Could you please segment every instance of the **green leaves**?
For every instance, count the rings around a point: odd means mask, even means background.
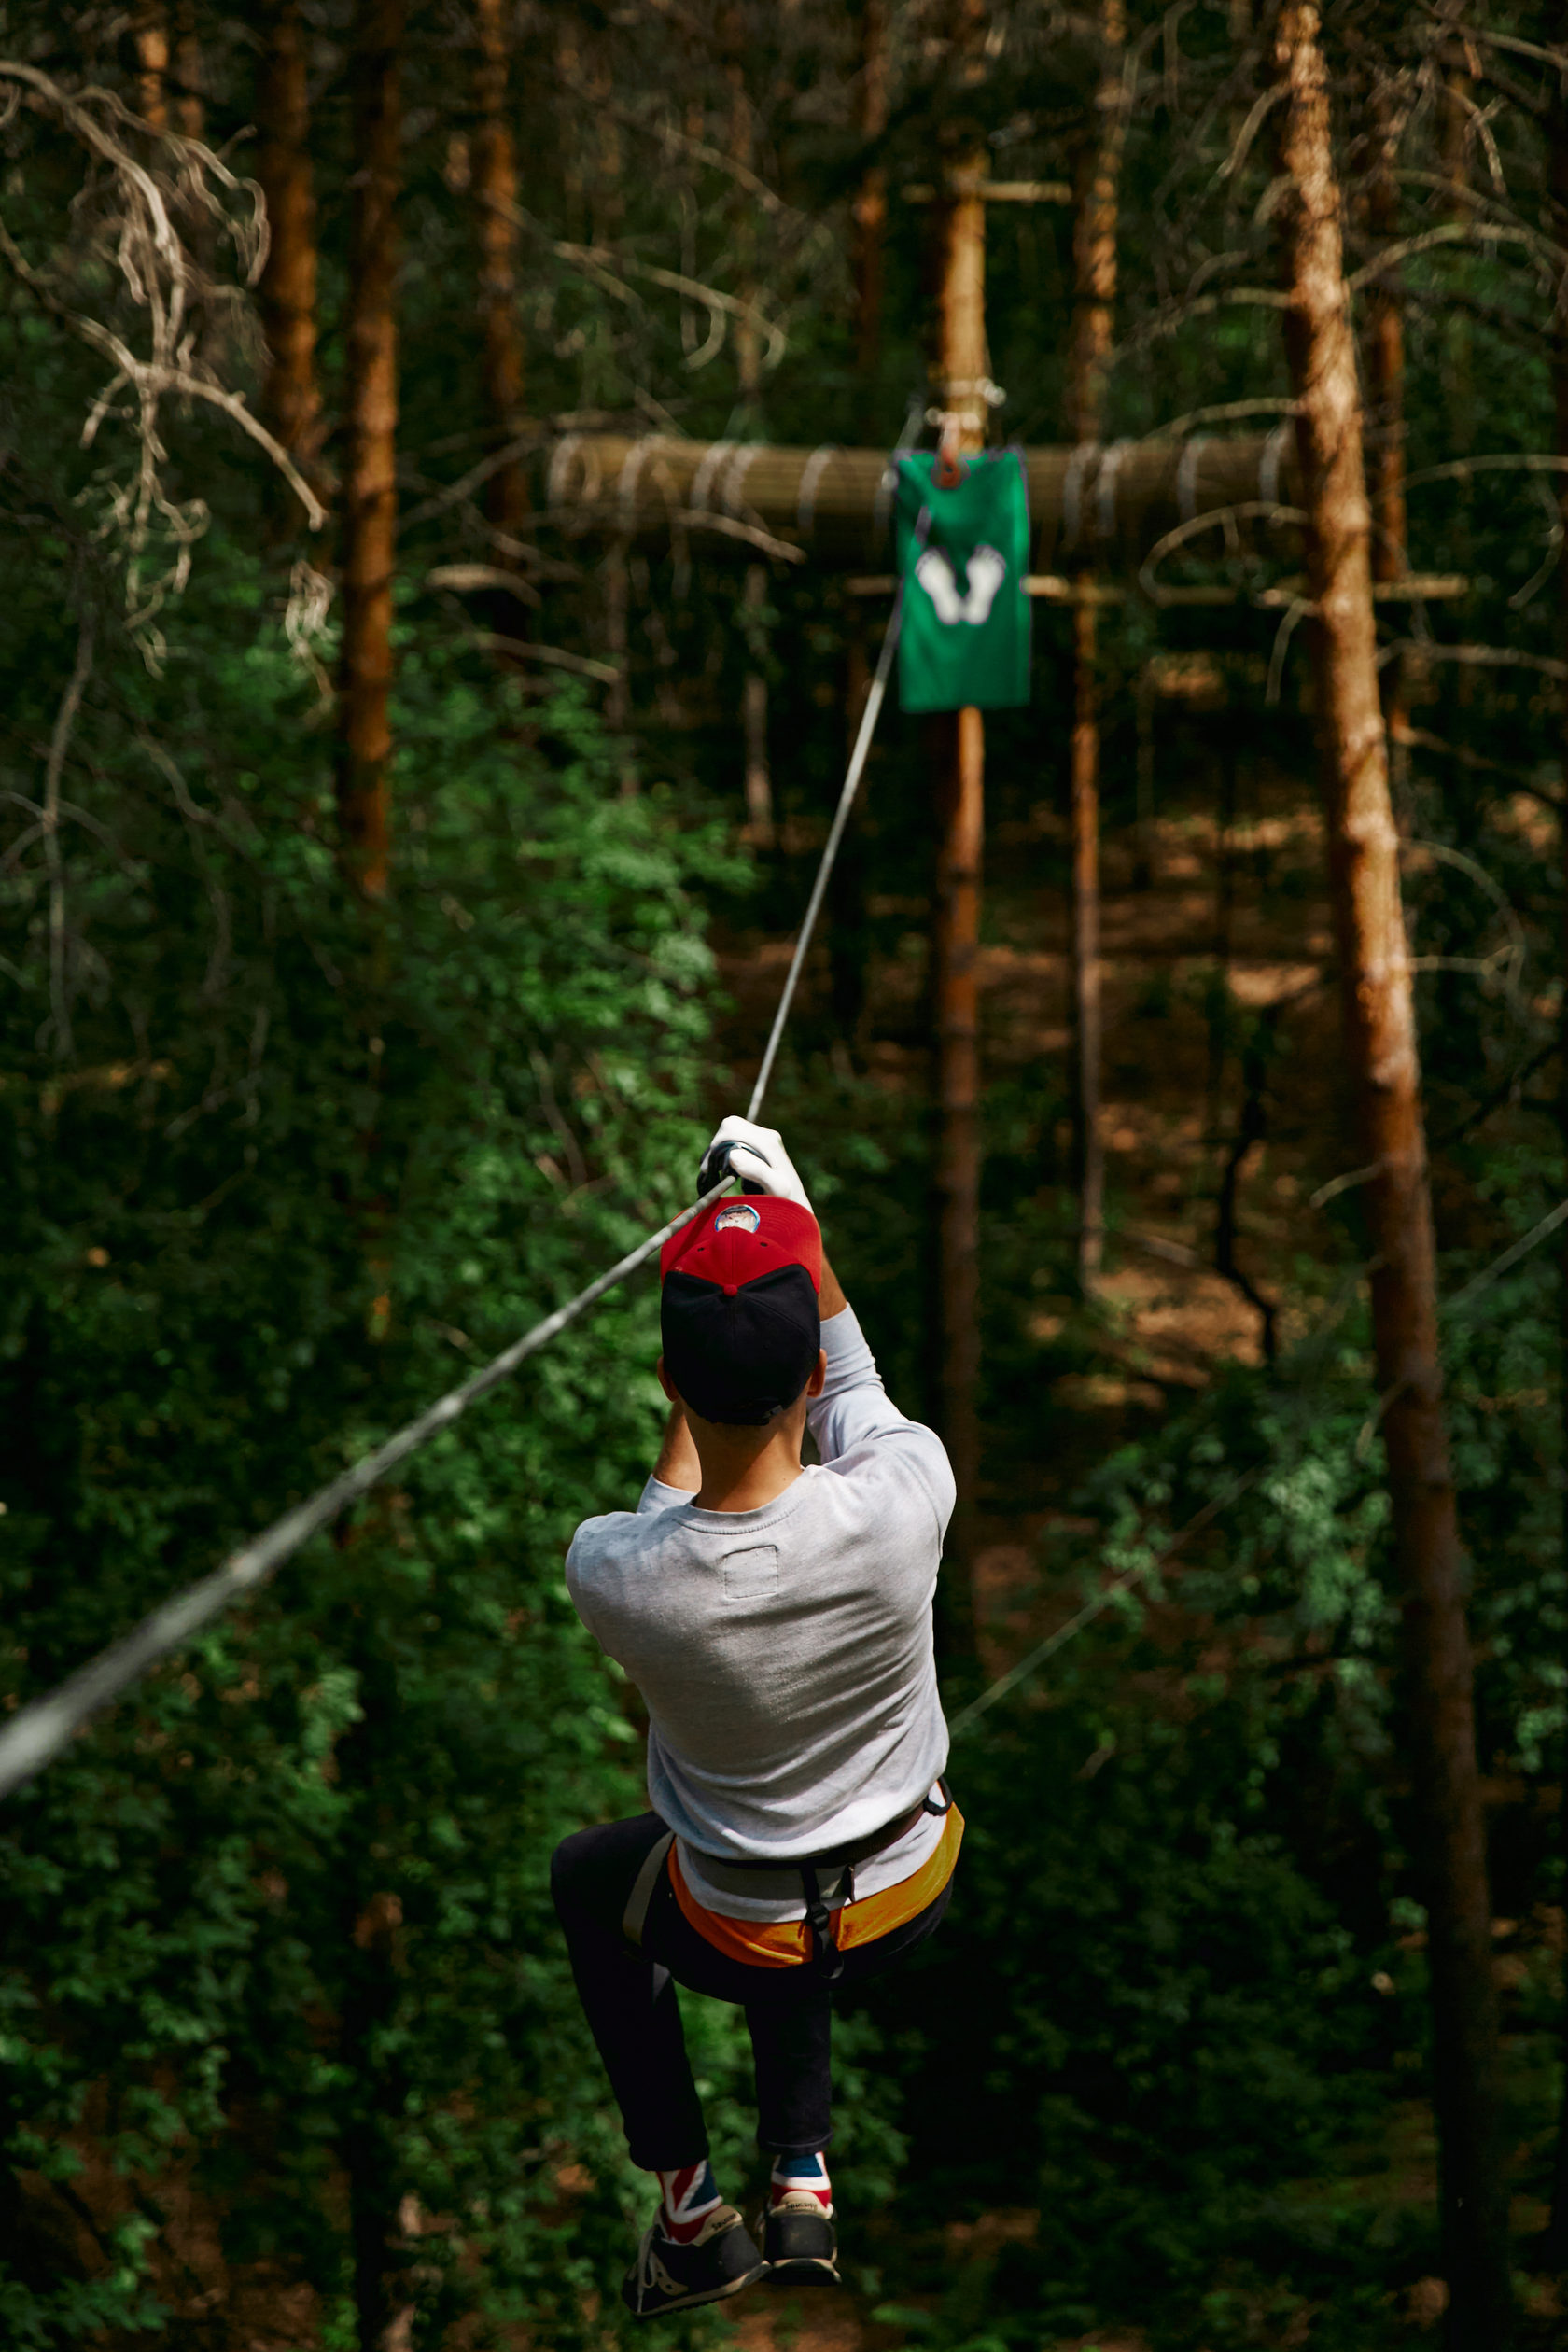
[[[108,851],[73,863],[73,918],[102,978],[75,1011],[79,1061],[86,1077],[60,1086],[35,1046],[36,1007],[4,1000],[0,1142],[12,1207],[4,1240],[11,1347],[3,1367],[5,1687],[18,1698],[46,1686],[252,1526],[417,1408],[684,1197],[704,1131],[692,1111],[707,1056],[712,966],[689,889],[733,867],[709,827],[680,828],[670,798],[620,799],[594,715],[570,689],[528,727],[513,690],[428,641],[404,675],[398,898],[373,917],[343,900],[308,838],[325,788],[323,746],[302,727],[309,694],[270,623],[234,655],[235,611],[259,603],[250,567],[213,546],[211,600],[185,609],[191,654],[210,627],[213,660],[157,682],[116,667],[83,719],[81,792]],[[345,2166],[381,2205],[389,2264],[409,2268],[399,2212],[442,2217],[409,2277],[431,2317],[472,2304],[550,2312],[571,2342],[584,2256],[554,2220],[559,2166],[614,2146],[545,1891],[548,1853],[566,1828],[642,1802],[636,1727],[560,1588],[560,1553],[580,1516],[635,1497],[656,1444],[655,1305],[648,1284],[614,1300],[264,1593],[80,1740],[0,1821],[8,1897],[0,1964],[12,2162],[51,2163],[91,2105],[94,2143],[134,2186],[153,2238],[175,2172],[217,2208],[243,2177],[229,2250],[241,2262],[270,2247],[329,2300],[349,2287],[349,2237],[329,2184]],[[91,2305],[12,2277],[7,2287],[16,2342],[61,2343]],[[146,2245],[129,2240],[91,2292],[92,2325],[144,2322]],[[161,782],[164,763],[201,783],[202,822]],[[146,763],[116,709],[161,748]]]

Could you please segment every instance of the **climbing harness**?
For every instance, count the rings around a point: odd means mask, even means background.
[[[741,1860],[701,1855],[705,1872],[721,1888],[728,1877],[797,1875],[801,1882],[806,1920],[812,1932],[812,1965],[824,1981],[834,1982],[842,1973],[843,1958],[833,1931],[833,1911],[854,1901],[854,1869],[900,1841],[928,1814],[943,1819],[953,1810],[953,1799],[945,1777],[936,1782],[942,1801],[934,1802],[929,1791],[919,1802],[880,1828],[840,1847],[800,1856]],[[640,1868],[623,1917],[623,1929],[629,1941],[639,1948],[653,1894],[667,1867],[675,1833],[666,1831],[651,1848]]]
[[[232,1604],[267,1582],[299,1548],[511,1374],[637,1268],[723,1191],[728,1174],[561,1307],[545,1317],[484,1366],[348,1469],[228,1557],[218,1567],[155,1609],[130,1633],[109,1645],[49,1693],[20,1709],[0,1732],[0,1799],[47,1766],[82,1723],[164,1658],[183,1646]],[[904,609],[900,582],[835,810],[748,1109],[748,1117],[755,1120],[766,1093],[799,980],[886,694]],[[921,515],[921,543],[930,517]]]

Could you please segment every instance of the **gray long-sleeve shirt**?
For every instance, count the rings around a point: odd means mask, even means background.
[[[799,1879],[754,1878],[745,1897],[704,1881],[702,1858],[763,1860],[833,1849],[872,1833],[917,1803],[945,1767],[948,1741],[932,1661],[932,1601],[944,1536],[956,1492],[942,1442],[890,1404],[852,1310],[846,1309],[821,1325],[828,1379],[808,1417],[821,1460],[765,1507],[730,1514],[698,1508],[688,1493],[650,1479],[637,1508],[583,1521],[567,1556],[567,1583],[583,1622],[639,1687],[649,1711],[648,1781],[651,1804],[680,1837],[683,1867],[696,1898],[741,1917],[799,1916]],[[919,1867],[942,1831],[930,1817],[854,1874],[858,1895],[895,1883]]]

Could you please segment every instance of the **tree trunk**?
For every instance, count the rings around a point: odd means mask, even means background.
[[[937,791],[938,843],[933,941],[934,1014],[936,1057],[940,1421],[957,1483],[958,1500],[948,1541],[948,1554],[960,1574],[945,1630],[948,1653],[968,1654],[973,1644],[973,1592],[981,1449],[977,1394],[980,1370],[978,1203],[981,1170],[978,951],[984,829],[984,721],[979,709],[967,707],[935,721],[939,740]]]
[[[1562,2025],[1564,2075],[1555,2154],[1548,2243],[1551,2259],[1560,2269],[1568,2270],[1568,2015]],[[1565,1164],[1568,1160],[1568,813],[1560,818],[1561,958],[1564,987],[1559,1013],[1559,1115]],[[1562,1435],[1562,1540],[1564,1560],[1568,1560],[1568,1239],[1566,1236],[1560,1253],[1560,1421]],[[1559,94],[1550,126],[1551,234],[1561,240],[1568,220],[1568,99]],[[1568,323],[1560,320],[1554,339],[1553,370],[1557,455],[1568,460]],[[1561,641],[1568,648],[1568,565],[1560,560],[1558,573]],[[1568,697],[1566,693],[1560,718],[1563,779],[1568,779]],[[1563,1799],[1559,1835],[1568,1848],[1568,1756],[1565,1752]],[[1560,521],[1568,533],[1568,473],[1558,477]]]
[[[1395,1550],[1404,1596],[1414,1803],[1426,1878],[1440,2160],[1443,2261],[1449,2289],[1449,2340],[1455,2352],[1500,2352],[1510,2337],[1511,2306],[1486,1850],[1475,1736],[1472,1659],[1463,1602],[1464,1570],[1446,1435],[1437,1336],[1435,1264],[1412,992],[1378,679],[1366,493],[1354,347],[1343,279],[1339,198],[1317,8],[1312,0],[1286,0],[1276,27],[1275,63],[1285,91],[1280,137],[1293,200],[1282,214],[1290,307],[1285,322],[1306,509],[1315,684],[1346,1025],[1346,1059],[1363,1126],[1361,1155],[1376,1171],[1363,1191],[1372,1258],[1372,1314]]]
[[[1399,273],[1391,272],[1374,281],[1368,292],[1365,343],[1366,377],[1374,434],[1372,569],[1375,581],[1393,581],[1408,570],[1406,495],[1404,301]],[[1366,217],[1374,237],[1391,243],[1398,234],[1399,214],[1393,133],[1386,98],[1375,92],[1372,105],[1374,149]],[[1395,654],[1380,671],[1382,706],[1389,746],[1389,764],[1396,807],[1403,802],[1408,767],[1408,721],[1403,657]]]
[[[858,1067],[867,1000],[870,943],[866,901],[867,873],[865,808],[870,798],[868,776],[852,809],[828,886],[826,931],[830,967],[830,1001],[835,1040],[841,1042],[845,1053]],[[860,599],[853,599],[846,628],[844,758],[850,756],[863,713],[873,676]],[[869,759],[877,757],[875,740]]]
[[[742,631],[751,661],[742,685],[742,731],[744,763],[745,835],[756,847],[771,847],[775,839],[774,803],[768,749],[768,691],[762,663],[766,651],[763,614],[768,597],[766,567],[754,563],[747,567],[743,594]],[[754,163],[754,114],[746,81],[746,26],[742,10],[733,7],[725,18],[726,76],[731,91],[730,156],[747,168]],[[741,437],[758,437],[762,430],[762,354],[755,319],[749,315],[733,322]],[[746,301],[755,300],[756,239],[751,200],[737,194],[731,245],[739,295]]]
[[[201,49],[196,25],[194,0],[176,0],[172,54],[172,92],[175,128],[185,137],[198,141],[204,137],[205,123]]]
[[[258,175],[266,199],[271,244],[258,293],[268,354],[261,405],[268,422],[307,477],[318,482],[322,431],[321,404],[315,369],[317,258],[310,131],[306,42],[298,0],[273,0],[265,21],[259,74]]]
[[[393,2129],[402,2096],[395,2059],[389,2063],[382,2051],[396,2003],[396,1944],[402,1919],[398,1897],[378,1890],[365,1903],[345,1905],[345,1920],[352,1954],[347,1967],[339,2042],[339,2061],[355,2086],[352,2111],[339,2143],[348,2191],[354,2300],[359,2352],[394,2352],[408,2342],[412,2312],[401,2288],[398,2220],[399,2205]]]
[[[886,167],[877,160],[866,163],[852,206],[852,260],[855,293],[855,355],[861,395],[861,431],[869,441],[876,436],[875,399],[881,357],[888,203]],[[861,0],[859,130],[868,150],[883,138],[889,119],[889,65],[887,49],[887,0]]]
[[[833,1009],[836,1034],[851,1055],[859,1044],[867,995],[870,942],[866,905],[865,810],[868,794],[863,788],[853,808],[830,884],[829,902]],[[855,295],[855,360],[858,384],[859,430],[867,441],[877,435],[885,277],[888,174],[879,161],[865,164],[852,208],[852,262]],[[868,150],[884,136],[889,118],[888,0],[861,0],[859,129]],[[846,632],[847,745],[852,749],[872,676],[871,619],[863,596],[847,599]]]
[[[389,881],[390,829],[388,765],[391,749],[388,705],[392,673],[391,631],[397,508],[395,468],[398,412],[397,218],[400,157],[399,54],[403,27],[403,0],[357,0],[350,73],[353,105],[353,196],[347,327],[348,455],[343,498],[343,636],[341,681],[338,805],[344,863],[353,885],[371,900],[385,896]]]
[[[509,114],[509,50],[505,0],[475,0],[480,57],[476,81],[477,123],[473,145],[472,187],[477,206],[480,256],[481,385],[486,426],[497,453],[509,447],[518,435],[524,384],[524,353],[516,309],[517,180],[515,147]],[[485,485],[486,516],[494,529],[505,536],[497,550],[504,560],[509,554],[504,539],[516,538],[528,509],[526,474],[519,454],[498,465]],[[507,621],[496,624],[504,633],[516,633],[522,608],[509,599]]]
[[[168,88],[170,51],[168,19],[162,0],[144,0],[135,14],[132,31],[132,45],[134,61],[133,79],[137,110],[150,131],[161,135],[168,129]]]
[[[1082,596],[1073,610],[1073,721],[1071,764],[1075,1182],[1078,1200],[1077,1267],[1081,1289],[1092,1291],[1103,1259],[1104,1168],[1100,1130],[1101,998],[1099,847],[1099,735],[1096,671],[1096,609],[1090,598],[1094,583],[1086,567],[1078,575]],[[1100,0],[1101,70],[1096,96],[1096,133],[1080,159],[1074,232],[1075,293],[1070,367],[1071,431],[1077,445],[1099,443],[1103,430],[1105,371],[1112,343],[1117,274],[1118,177],[1126,126],[1121,80],[1126,16],[1122,0]]]
[[[945,1627],[947,1649],[967,1655],[974,1644],[973,1585],[981,1451],[977,1393],[980,1368],[978,1209],[981,1166],[978,1005],[978,956],[984,822],[984,720],[978,708],[967,707],[936,720],[938,838],[933,948],[933,1010],[938,1132],[936,1149],[939,1394],[942,1431],[955,1473],[958,1500],[947,1549],[959,1571]],[[986,172],[984,151],[974,151],[949,174],[947,199],[939,216],[943,243],[939,286],[938,394],[943,413],[959,420],[955,435],[943,434],[961,455],[984,446],[985,411],[977,387],[988,370],[985,317],[985,203],[977,190]]]
[[[748,672],[743,688],[743,731],[745,752],[745,794],[748,839],[758,848],[772,848],[776,835],[768,746],[768,698],[765,676],[759,665]],[[760,663],[765,651],[763,613],[767,597],[768,577],[763,565],[748,566],[744,590],[745,633],[754,662]]]

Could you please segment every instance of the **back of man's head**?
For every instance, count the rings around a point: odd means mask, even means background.
[[[759,1427],[799,1398],[817,1365],[819,1346],[820,1232],[810,1211],[786,1199],[756,1196],[721,1200],[669,1239],[662,1253],[661,1323],[665,1373],[686,1406],[705,1421]]]

